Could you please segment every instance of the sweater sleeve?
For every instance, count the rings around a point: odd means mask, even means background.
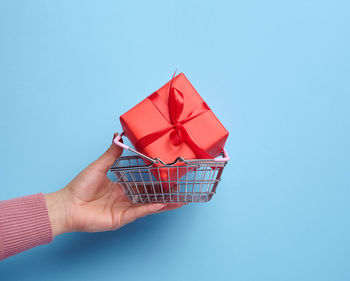
[[[31,195],[4,201],[0,201],[0,260],[37,246],[50,243],[53,239],[53,234],[45,199],[43,192],[38,194]]]

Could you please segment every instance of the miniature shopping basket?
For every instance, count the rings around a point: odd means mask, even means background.
[[[131,202],[137,204],[163,202],[208,202],[213,196],[220,181],[223,170],[230,158],[224,148],[220,157],[213,159],[197,159],[187,160],[179,157],[172,163],[166,164],[161,159],[149,157],[133,149],[121,142],[122,133],[114,139],[114,143],[124,149],[131,151],[138,155],[119,157],[109,170],[114,173],[124,192]],[[161,180],[159,175],[165,171],[169,174],[174,174],[178,176],[174,178],[168,177],[168,180]],[[158,179],[153,175],[158,173]]]

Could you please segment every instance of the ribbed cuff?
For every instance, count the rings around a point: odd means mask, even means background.
[[[4,201],[0,201],[0,260],[29,249],[36,246],[50,243],[53,239],[53,234],[45,199],[43,192],[38,194],[31,195]]]

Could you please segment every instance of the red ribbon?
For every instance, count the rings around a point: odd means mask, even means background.
[[[184,119],[180,120],[180,116],[184,107],[184,96],[181,91],[172,85],[174,76],[170,84],[168,106],[158,94],[157,92],[148,97],[149,99],[169,123],[169,126],[165,128],[149,134],[141,138],[135,143],[135,147],[144,148],[158,139],[168,132],[172,130],[170,134],[170,139],[173,145],[177,146],[184,142],[188,144],[195,154],[198,159],[210,159],[214,158],[201,148],[189,134],[184,126],[184,124],[210,110],[206,103],[202,102],[199,106],[189,113]],[[169,121],[168,115],[171,119]]]

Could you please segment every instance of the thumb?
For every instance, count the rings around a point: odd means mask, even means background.
[[[119,158],[122,153],[122,148],[121,148],[113,143],[112,143],[110,147],[95,161],[93,165],[100,168],[101,169],[105,172],[107,172],[111,165],[112,166],[113,165],[117,158]],[[113,139],[118,135],[118,133],[115,133]]]

